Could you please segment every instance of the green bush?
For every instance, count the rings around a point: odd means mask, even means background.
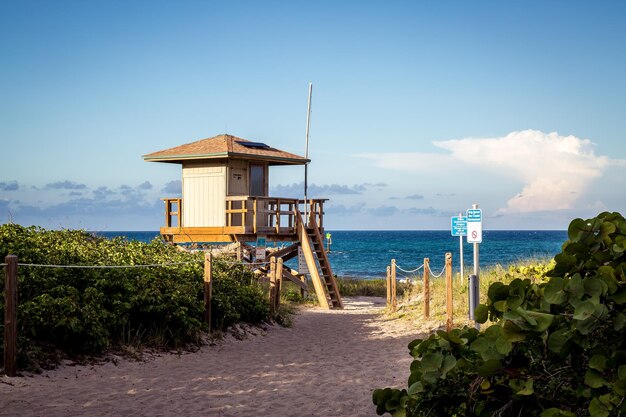
[[[593,417],[619,416],[626,413],[626,344],[626,221],[619,213],[604,213],[589,220],[574,219],[569,226],[568,237],[545,279],[534,281],[530,279],[516,279],[508,284],[494,283],[489,287],[487,303],[479,306],[476,311],[478,321],[483,323],[490,319],[496,323],[481,333],[472,328],[455,329],[450,332],[438,332],[424,340],[415,340],[408,345],[413,358],[407,389],[376,389],[372,396],[379,415],[389,412],[394,416],[519,416],[564,417],[589,415]]]
[[[199,342],[202,330],[206,329],[203,319],[204,308],[203,255],[183,252],[156,239],[149,244],[117,238],[111,240],[94,236],[88,232],[72,230],[53,231],[10,224],[0,225],[0,261],[8,254],[16,254],[20,263],[62,265],[145,265],[175,263],[179,265],[116,269],[69,269],[22,266],[18,267],[18,312],[19,362],[22,367],[36,365],[44,354],[60,350],[69,354],[97,354],[107,348],[131,341],[136,344],[164,348],[177,347]],[[213,310],[213,329],[222,329],[238,321],[258,323],[269,319],[268,299],[250,271],[241,265],[217,258],[214,263]],[[2,288],[0,310],[4,310],[4,292]],[[4,332],[0,323],[0,350]]]

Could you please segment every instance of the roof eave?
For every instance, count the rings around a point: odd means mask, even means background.
[[[294,158],[259,155],[254,155],[242,153],[228,152],[222,152],[224,153],[206,154],[172,155],[155,156],[145,155],[142,156],[145,162],[173,162],[193,160],[216,159],[237,157],[235,158],[258,160],[274,163],[274,165],[304,165],[312,161],[309,159],[298,159]]]
[[[209,154],[198,154],[176,155],[166,155],[158,156],[142,155],[144,161],[151,162],[172,162],[189,160],[204,159],[215,159],[228,157],[229,154],[226,151],[221,153]]]

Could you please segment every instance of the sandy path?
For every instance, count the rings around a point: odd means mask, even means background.
[[[292,329],[272,326],[265,335],[254,336],[242,341],[229,338],[215,346],[206,346],[197,352],[180,355],[168,354],[154,357],[145,362],[121,361],[89,366],[64,366],[40,375],[14,378],[0,377],[0,416],[99,416],[106,415],[151,416],[191,415],[218,416],[375,416],[375,409],[371,402],[371,392],[376,388],[388,386],[404,386],[410,361],[406,345],[415,336],[401,323],[385,321],[379,314],[383,306],[381,298],[346,299],[346,308],[342,311],[325,311],[318,309],[304,309],[295,317]]]

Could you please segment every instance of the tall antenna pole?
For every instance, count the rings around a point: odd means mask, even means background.
[[[312,88],[312,84],[310,81],[309,85],[308,102],[307,112],[306,133],[305,158],[308,159],[309,137],[310,122],[311,106]],[[304,181],[304,202],[305,218],[305,222],[308,226],[308,162],[305,162]]]

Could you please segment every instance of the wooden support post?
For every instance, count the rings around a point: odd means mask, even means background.
[[[307,291],[303,288],[300,289],[302,299],[304,299],[307,294]],[[307,282],[306,276],[304,274],[300,276],[300,279],[302,283],[306,284]]]
[[[387,265],[386,272],[386,284],[387,294],[386,303],[387,307],[390,307],[391,303],[391,267]]]
[[[258,208],[257,200],[256,197],[253,201],[253,233],[256,234],[257,232],[258,214],[257,216]],[[245,223],[244,226],[246,226]]]
[[[283,274],[283,258],[278,258],[276,266],[276,275],[275,286],[276,284],[274,303],[275,301],[275,312],[279,312],[278,311],[280,304],[281,289]]]
[[[453,324],[453,291],[452,268],[452,253],[446,253],[445,258],[446,289],[446,314],[447,318],[446,323],[446,327],[448,332],[452,330]]]
[[[212,292],[212,253],[210,252],[205,253],[204,274],[203,278],[204,282],[204,302],[205,306],[204,319],[208,326],[209,334],[211,331],[211,322],[212,318],[211,314]]]
[[[276,312],[275,310],[276,278],[276,259],[273,255],[270,259],[270,267],[269,280],[270,284],[269,291],[269,296],[270,316],[273,318]]]
[[[227,225],[228,227],[232,226],[232,202],[233,201],[229,200],[227,202],[227,213],[228,211],[227,218]]]
[[[6,375],[10,377],[15,377],[17,372],[17,280],[18,258],[14,255],[7,255],[5,258],[6,267],[5,265],[5,301],[4,334],[4,370]]]
[[[430,271],[429,262],[429,258],[424,258],[423,279],[423,303],[424,301],[423,313],[424,319],[429,319],[430,315],[430,286],[429,279]]]
[[[242,261],[243,259],[243,255],[242,251],[243,251],[241,242],[237,242],[236,255],[237,262],[238,261]]]
[[[393,312],[395,312],[397,308],[397,292],[396,269],[396,260],[392,258],[391,269],[391,308]]]
[[[281,211],[281,203],[279,198],[276,203],[275,209],[276,223],[275,230],[277,235],[278,234],[280,233],[281,221],[280,223]]]
[[[165,204],[165,221],[166,227],[171,227],[171,217],[170,202],[169,198],[164,200]]]

